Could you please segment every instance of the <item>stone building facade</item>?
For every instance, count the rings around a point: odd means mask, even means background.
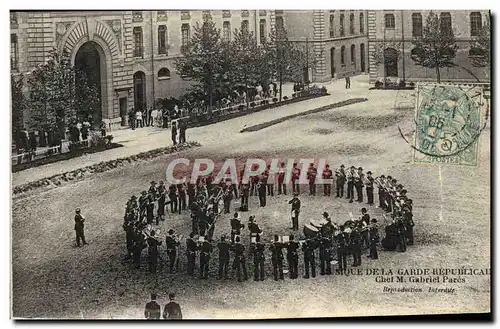
[[[127,125],[127,113],[132,108],[147,108],[160,98],[181,96],[190,84],[175,73],[175,59],[181,56],[181,47],[186,44],[196,24],[201,24],[206,17],[212,19],[221,30],[224,38],[232,38],[234,30],[244,26],[255,33],[260,44],[262,37],[267,37],[274,21],[274,11],[266,10],[214,10],[212,11],[73,11],[41,12],[11,12],[11,70],[15,73],[29,74],[36,66],[44,63],[49,59],[50,51],[55,48],[58,52],[68,51],[74,65],[83,65],[94,70],[98,77],[101,95],[102,120],[112,126]]]
[[[378,55],[369,57],[370,65],[370,82],[373,83],[383,77],[399,78],[411,81],[436,81],[436,70],[415,65],[411,57],[411,52],[413,48],[412,39],[421,35],[430,11],[422,10],[376,10],[368,12],[368,37],[369,53]],[[441,80],[459,82],[485,82],[489,80],[489,68],[477,68],[473,66],[469,58],[470,45],[471,41],[485,23],[490,13],[486,11],[474,10],[453,10],[449,11],[434,11],[440,18],[440,24],[452,29],[455,35],[458,49],[454,62],[459,66],[441,69]]]
[[[310,54],[312,63],[314,63],[307,73],[311,81],[323,82],[338,78],[360,74],[368,71],[367,20],[367,12],[362,10],[288,10],[284,11],[276,11],[277,25],[282,18],[289,40],[302,46]]]

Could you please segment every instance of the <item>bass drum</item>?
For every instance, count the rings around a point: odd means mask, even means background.
[[[313,227],[315,226],[309,224],[305,224],[303,230],[303,232],[306,238],[313,238],[317,236],[319,232],[319,230],[317,227]]]

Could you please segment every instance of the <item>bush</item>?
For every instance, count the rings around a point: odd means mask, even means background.
[[[271,100],[274,102],[278,102],[278,97],[277,99],[276,97]]]
[[[326,95],[327,93],[327,89],[324,85],[321,89],[322,95]]]
[[[249,105],[251,106],[249,107],[253,107],[251,108],[255,107],[256,103],[255,105],[255,102],[251,102]]]
[[[90,148],[97,147],[103,147],[107,145],[108,144],[110,144],[113,139],[113,135],[108,135],[104,137],[102,136],[100,132],[91,132],[89,138],[89,146]]]
[[[298,94],[294,93],[292,94],[292,98],[294,98],[298,96],[296,95]]]
[[[375,84],[375,88],[379,89],[382,88],[383,83],[380,81],[376,81]]]
[[[238,111],[239,109],[240,111],[245,109],[247,107],[244,105],[239,105],[238,107]]]
[[[289,97],[285,96],[284,95],[283,100],[287,101],[285,100],[288,100],[288,98]]]

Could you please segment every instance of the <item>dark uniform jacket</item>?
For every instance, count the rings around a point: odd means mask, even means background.
[[[75,217],[75,224],[74,229],[77,230],[83,230],[84,226],[84,222],[85,220],[81,214],[76,214]]]
[[[225,242],[220,242],[218,243],[219,255],[219,259],[229,259],[229,255],[230,245],[228,242],[224,241]]]
[[[163,318],[166,319],[182,319],[182,314],[181,310],[180,305],[175,302],[169,302],[169,303],[165,305],[164,309]]]
[[[301,202],[300,201],[298,198],[295,198],[291,200],[290,199],[289,204],[293,205],[292,206],[292,211],[300,211]]]
[[[147,303],[145,309],[145,318],[148,319],[160,319],[160,305],[155,302],[157,301],[151,301]]]

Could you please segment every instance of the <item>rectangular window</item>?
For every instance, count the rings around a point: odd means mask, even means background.
[[[470,30],[471,36],[478,36],[482,28],[482,17],[481,13],[477,12],[472,12],[470,15]]]
[[[350,30],[350,34],[353,35],[355,34],[355,27],[354,22],[355,18],[354,14],[350,14],[350,26],[349,24]]]
[[[167,54],[167,30],[166,25],[161,25],[159,26],[158,27],[158,53],[161,54]]]
[[[266,21],[265,19],[261,19],[259,25],[259,30],[260,42],[263,43],[266,39]]]
[[[412,36],[415,37],[421,37],[422,35],[422,15],[419,13],[416,13],[412,14]]]
[[[11,34],[11,45],[10,52],[11,66],[11,70],[17,70],[18,68],[18,44],[17,35],[13,34]]]
[[[394,14],[386,14],[385,17],[385,28],[390,29],[394,29],[395,27],[395,18]]]
[[[277,16],[276,19],[275,23],[276,27],[276,29],[280,30],[284,29],[284,21],[282,16]]]
[[[364,14],[362,13],[360,13],[359,17],[360,33],[360,34],[364,34]]]
[[[249,21],[247,20],[243,20],[241,23],[241,28],[242,32],[244,30],[248,32],[249,30]]]
[[[335,36],[334,21],[334,15],[330,15],[329,20],[329,32],[330,38],[333,38]]]
[[[344,25],[344,14],[340,14],[340,35],[341,37],[345,36]]]
[[[231,40],[231,30],[230,23],[229,21],[225,21],[223,24],[223,40],[227,42],[230,42]]]
[[[187,50],[188,45],[190,37],[190,28],[189,24],[182,24],[181,31],[181,40],[182,44],[181,45],[181,51],[183,52]]]
[[[134,39],[134,57],[143,57],[143,37],[142,28],[140,27],[134,27],[133,31]]]
[[[451,33],[452,29],[451,13],[445,12],[440,14],[440,28],[442,32],[447,33]]]

